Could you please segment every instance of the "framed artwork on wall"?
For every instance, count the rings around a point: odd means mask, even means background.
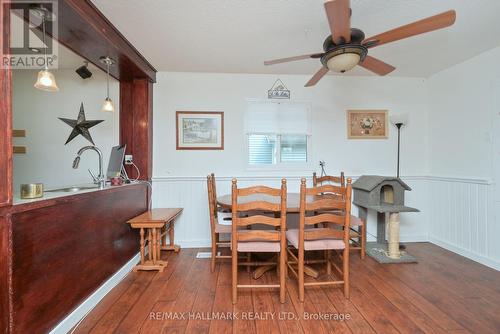
[[[347,133],[348,139],[384,139],[388,138],[388,110],[347,110]]]
[[[224,112],[209,112],[187,111],[176,111],[176,150],[224,150]]]

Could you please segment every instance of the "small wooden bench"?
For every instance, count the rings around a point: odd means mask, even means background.
[[[182,208],[156,208],[142,214],[133,218],[127,222],[131,227],[140,229],[140,263],[134,267],[133,271],[144,270],[157,270],[162,272],[169,262],[160,260],[161,250],[172,250],[177,253],[181,248],[174,244],[174,223],[176,218],[180,215],[183,210]],[[146,241],[148,245],[148,260],[145,259],[145,251]],[[168,232],[169,238],[169,244],[166,243],[166,236]]]

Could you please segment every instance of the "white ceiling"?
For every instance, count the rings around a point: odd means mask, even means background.
[[[313,59],[271,66],[263,66],[264,60],[305,54],[322,51],[322,44],[329,31],[322,0],[141,0],[92,0],[96,5],[110,20],[159,71],[167,71],[294,74],[313,74],[320,66],[319,60]],[[500,24],[497,17],[500,12],[500,0],[351,0],[352,14],[352,26],[363,30],[368,37],[411,22],[451,9],[457,10],[457,21],[452,27],[371,49],[369,54],[398,67],[390,76],[425,77],[500,45]],[[367,71],[358,67],[348,75],[372,75]]]

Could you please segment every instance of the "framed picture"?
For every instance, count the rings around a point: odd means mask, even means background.
[[[348,139],[386,139],[388,136],[388,110],[347,110],[347,133]]]
[[[208,112],[176,111],[176,150],[224,150],[224,112]]]

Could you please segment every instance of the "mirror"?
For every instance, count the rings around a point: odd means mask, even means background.
[[[45,189],[58,188],[77,185],[88,185],[94,182],[87,169],[98,175],[98,156],[96,152],[89,150],[83,153],[78,168],[73,169],[73,162],[79,149],[93,144],[80,135],[65,144],[72,131],[71,127],[58,118],[76,120],[82,103],[87,120],[104,120],[88,130],[95,144],[103,152],[103,169],[105,174],[112,147],[119,144],[119,83],[115,78],[109,77],[109,96],[113,102],[115,112],[102,112],[101,108],[106,97],[106,73],[92,64],[88,65],[88,69],[93,75],[89,78],[84,79],[74,71],[84,65],[84,59],[54,41],[54,47],[58,49],[58,61],[57,68],[50,68],[50,72],[54,74],[59,92],[48,92],[37,89],[34,86],[40,68],[34,69],[12,69],[13,125],[14,133],[13,143],[16,152],[13,157],[14,189],[14,199],[19,198],[20,185],[26,183],[43,183]]]

